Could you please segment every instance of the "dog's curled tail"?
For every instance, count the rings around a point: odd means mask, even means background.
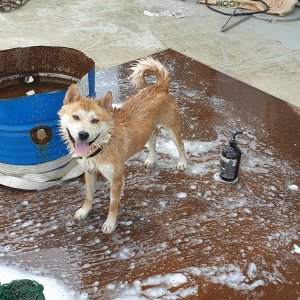
[[[143,59],[137,61],[137,62],[131,69],[133,72],[130,76],[131,81],[133,85],[139,89],[144,89],[147,85],[147,81],[145,80],[145,76],[148,75],[153,75],[156,77],[156,81],[155,85],[161,86],[166,88],[167,89],[169,85],[170,81],[170,79],[169,74],[167,70],[159,61],[152,58],[152,57],[148,57]]]

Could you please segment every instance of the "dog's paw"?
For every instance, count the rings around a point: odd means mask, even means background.
[[[185,161],[179,161],[177,166],[177,170],[183,171],[184,170],[187,168],[187,162]]]
[[[75,219],[80,220],[85,219],[88,215],[91,209],[82,207],[83,208],[81,208],[78,210],[76,212],[74,216]]]
[[[145,160],[144,165],[147,167],[152,167],[154,163],[154,158],[149,158],[149,157]]]
[[[116,226],[116,221],[114,220],[112,220],[108,218],[105,222],[102,227],[102,232],[106,234],[110,234],[111,233],[115,230]]]

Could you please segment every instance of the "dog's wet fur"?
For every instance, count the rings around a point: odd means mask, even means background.
[[[108,217],[102,227],[103,232],[109,234],[115,230],[119,203],[122,189],[124,185],[124,178],[123,174],[125,161],[143,148],[148,141],[149,151],[145,164],[148,167],[152,166],[155,160],[155,140],[154,130],[157,124],[163,125],[178,149],[179,157],[177,169],[184,170],[187,166],[187,162],[183,143],[181,137],[181,121],[178,106],[174,98],[169,94],[168,90],[170,79],[168,72],[164,66],[158,61],[148,57],[137,62],[132,68],[131,82],[140,90],[137,94],[126,100],[120,109],[112,109],[112,93],[108,92],[102,99],[81,98],[77,85],[73,84],[69,87],[64,100],[64,104],[59,112],[61,133],[68,146],[70,152],[75,157],[80,157],[79,162],[83,167],[85,171],[86,195],[83,205],[75,214],[74,218],[79,220],[85,218],[91,211],[97,172],[100,172],[110,183],[110,201]],[[149,87],[145,79],[146,75],[154,75],[157,82]]]

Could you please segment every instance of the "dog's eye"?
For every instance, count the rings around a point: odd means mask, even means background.
[[[91,123],[96,124],[100,121],[97,119],[93,119],[92,118]]]
[[[72,116],[74,120],[79,120],[80,119],[78,115],[74,115]]]

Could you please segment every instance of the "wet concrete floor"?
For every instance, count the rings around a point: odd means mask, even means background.
[[[172,79],[170,91],[177,99],[181,110],[183,122],[183,136],[188,154],[189,166],[185,172],[176,171],[177,158],[175,148],[161,127],[157,144],[157,164],[151,169],[147,169],[142,165],[148,151],[143,151],[129,161],[125,172],[126,180],[116,231],[111,235],[104,235],[100,230],[108,212],[109,194],[107,182],[99,176],[94,206],[88,218],[82,221],[75,221],[72,216],[81,205],[84,195],[83,179],[77,179],[46,191],[26,192],[0,187],[0,263],[17,266],[32,272],[53,276],[75,290],[88,293],[90,299],[296,299],[300,298],[300,254],[292,253],[295,244],[300,246],[299,210],[300,124],[299,109],[171,50],[167,50],[153,55],[169,68]],[[238,138],[240,147],[243,152],[238,185],[227,185],[214,181],[213,176],[217,171],[220,153],[234,129],[242,129],[247,132]],[[127,78],[130,73],[130,63],[99,72],[96,79],[98,97],[111,89],[115,103],[120,103],[135,92]]]

